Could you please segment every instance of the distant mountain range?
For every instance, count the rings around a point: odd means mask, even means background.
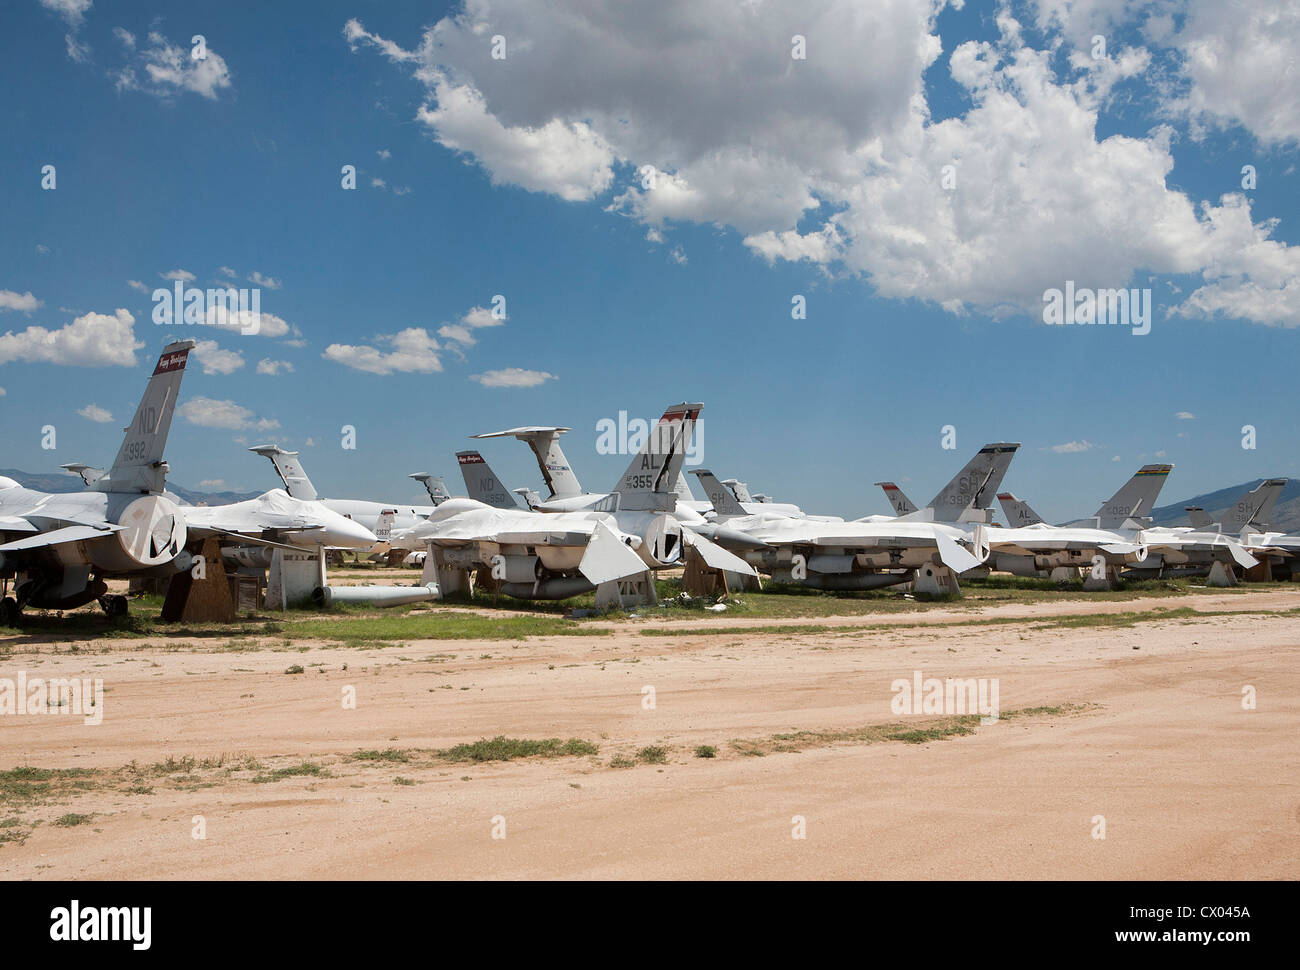
[[[1212,519],[1217,520],[1218,514],[1233,505],[1237,499],[1260,484],[1264,479],[1256,479],[1251,481],[1195,496],[1182,501],[1155,508],[1152,514],[1156,525],[1167,526],[1184,526],[1191,525],[1183,508],[1187,506],[1199,506],[1205,509]],[[1270,526],[1274,531],[1291,532],[1300,531],[1300,480],[1290,479],[1284,488],[1274,508]]]
[[[0,469],[0,476],[11,478],[24,487],[55,493],[81,491],[84,486],[80,476],[72,473],[36,474],[14,469]],[[263,492],[255,491],[244,492],[191,490],[168,482],[168,490],[192,505],[215,505],[228,504],[256,497]]]

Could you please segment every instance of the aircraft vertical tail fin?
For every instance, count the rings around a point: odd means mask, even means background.
[[[163,350],[129,426],[124,429],[124,439],[114,462],[107,473],[88,484],[88,488],[99,491],[161,494],[164,490],[167,468],[163,455],[189,351],[197,345],[194,340],[186,339],[168,344]]]
[[[753,502],[754,500],[748,489],[748,484],[733,478],[731,479],[723,480],[721,484],[729,487],[732,491],[737,501],[742,503]]]
[[[1094,517],[1098,519],[1098,528],[1113,529],[1122,527],[1125,521],[1131,519],[1138,521],[1149,519],[1159,493],[1163,487],[1173,466],[1172,464],[1149,464],[1141,467],[1136,474],[1100,507]]]
[[[966,510],[986,510],[990,508],[1008,468],[1019,447],[1019,443],[998,442],[985,445],[931,501],[927,507],[933,510],[934,520],[940,522],[959,522]]]
[[[428,473],[414,473],[407,476],[422,483],[426,489],[432,502],[435,507],[451,497],[442,478]]]
[[[1202,529],[1212,526],[1212,520],[1208,513],[1206,513],[1203,507],[1191,506],[1193,507],[1185,507],[1185,511],[1188,515],[1190,524],[1193,528]]]
[[[997,497],[1010,528],[1015,528],[1043,523],[1044,521],[1027,503],[1020,500],[1013,494],[1008,492],[999,493]]]
[[[1276,502],[1287,482],[1285,478],[1267,479],[1238,499],[1236,503],[1224,513],[1220,528],[1224,534],[1236,534],[1250,527],[1266,532]]]
[[[275,445],[254,446],[248,450],[270,459],[285,487],[287,493],[293,498],[308,501],[316,500],[319,496],[298,459],[298,452],[286,451]]]
[[[514,493],[522,497],[527,508],[531,510],[536,510],[538,505],[542,503],[541,497],[535,490],[523,487],[513,489]]]
[[[715,512],[720,516],[731,516],[748,514],[732,492],[716,478],[710,470],[704,469],[695,469],[690,473],[697,477],[705,491],[707,497],[713,506]]]
[[[471,450],[456,453],[468,494],[470,498],[501,509],[519,509],[518,505],[482,456],[476,451]]]
[[[689,482],[684,473],[679,472],[674,488],[674,491],[680,501],[696,501],[695,497],[691,488]]]
[[[559,436],[572,429],[564,427],[548,426],[528,426],[496,432],[473,435],[474,439],[505,437],[514,437],[528,445],[535,455],[541,472],[551,493],[549,498],[567,498],[582,494],[581,486],[559,443]]]
[[[397,511],[393,509],[383,509],[377,519],[377,523],[373,533],[380,542],[388,542],[391,537],[393,522]]]
[[[896,515],[901,516],[917,512],[917,508],[894,482],[878,482],[874,483],[883,490],[885,495]]]
[[[611,491],[620,495],[620,509],[672,511],[676,506],[677,496],[673,490],[679,477],[702,405],[698,403],[683,403],[668,408],[650,432],[642,447]]]

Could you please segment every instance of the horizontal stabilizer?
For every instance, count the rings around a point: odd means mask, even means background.
[[[709,567],[750,576],[758,576],[751,565],[705,537],[687,528],[683,528],[683,540],[694,549]]]
[[[648,567],[641,557],[602,522],[596,522],[578,569],[594,586],[646,572]]]
[[[1249,569],[1258,565],[1259,561],[1253,556],[1238,542],[1234,540],[1227,539],[1226,544],[1231,555],[1236,563],[1244,568]]]
[[[980,565],[981,561],[945,534],[936,530],[935,538],[941,562],[956,572],[960,573]]]
[[[67,543],[101,538],[123,530],[124,526],[105,523],[101,526],[75,525],[28,537],[0,545],[0,551],[18,551],[52,546]]]

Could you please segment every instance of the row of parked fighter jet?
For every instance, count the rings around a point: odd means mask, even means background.
[[[442,594],[469,592],[475,583],[521,598],[559,599],[597,590],[598,602],[626,604],[654,599],[654,571],[686,565],[688,583],[756,584],[760,575],[823,590],[862,590],[908,583],[924,593],[958,593],[958,577],[995,569],[1025,575],[1087,576],[1088,585],[1110,585],[1123,569],[1151,576],[1167,569],[1200,569],[1215,582],[1235,582],[1235,569],[1289,560],[1300,551],[1300,538],[1269,532],[1267,520],[1285,479],[1270,479],[1248,494],[1216,523],[1198,517],[1191,528],[1155,528],[1149,514],[1172,465],[1146,465],[1087,521],[1059,527],[1047,525],[1024,503],[999,488],[1019,444],[987,444],[927,505],[917,508],[894,483],[881,483],[897,514],[845,520],[750,496],[741,482],[719,482],[707,469],[694,470],[708,500],[696,500],[682,471],[701,404],[669,407],[609,493],[584,492],[558,441],[567,428],[530,426],[475,437],[518,437],[533,450],[550,495],[517,488],[527,507],[522,509],[476,450],[457,453],[469,497],[450,497],[440,479],[419,473],[433,504],[421,506],[319,498],[294,454],[269,445],[251,449],[271,458],[285,486],[248,501],[212,507],[190,507],[165,490],[164,448],[191,341],[180,341],[165,348],[113,465],[106,473],[82,464],[65,465],[86,480],[83,493],[46,494],[0,478],[0,576],[15,594],[4,599],[4,619],[12,623],[24,606],[67,610],[98,598],[109,613],[125,610],[125,600],[105,595],[108,577],[169,576],[188,569],[204,539],[219,538],[224,556],[246,568],[268,566],[275,550],[337,548],[424,553],[424,587]],[[993,525],[993,497],[1000,499],[1010,527]]]

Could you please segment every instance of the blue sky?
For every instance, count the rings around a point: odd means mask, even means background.
[[[1144,461],[1175,462],[1165,501],[1266,475],[1300,475],[1288,380],[1300,315],[1296,113],[1270,102],[1300,37],[1296,16],[1267,5],[1222,23],[1201,3],[970,5],[929,16],[904,0],[875,15],[828,1],[777,14],[759,4],[734,22],[688,6],[560,18],[544,4],[136,3],[33,0],[8,5],[1,60],[0,388],[9,467],[46,472],[67,461],[110,462],[158,348],[179,334],[210,342],[188,371],[167,454],[175,483],[261,489],[276,484],[269,464],[244,449],[267,440],[295,449],[326,496],[417,500],[407,472],[432,471],[461,486],[453,455],[472,433],[537,422],[572,426],[565,448],[586,486],[604,490],[627,458],[595,454],[596,423],[623,410],[645,418],[682,399],[704,401],[704,464],[809,510],[855,515],[889,510],[873,482],[887,477],[927,500],[985,440],[1024,442],[1005,484],[1056,521],[1090,512]],[[285,329],[279,336],[153,324],[151,291],[180,269],[199,287],[261,278],[261,308]],[[1069,278],[1093,287],[1151,287],[1152,330],[1043,324],[1040,292]],[[481,449],[509,486],[541,484],[529,452],[508,440]],[[958,160],[956,191],[938,188],[935,158]],[[530,372],[535,386],[496,386],[482,374]],[[858,31],[878,45],[859,57],[835,44]],[[806,60],[789,55],[800,15],[809,22]],[[507,319],[476,328],[496,294],[506,297]],[[192,35],[203,34],[211,55],[200,72],[190,55]],[[1107,38],[1108,58],[1079,66],[1098,32]],[[508,43],[499,75],[486,51],[497,33]],[[655,165],[660,187],[643,191],[642,164]],[[357,167],[357,189],[340,188],[342,165]],[[942,426],[956,426],[957,450],[940,448]],[[356,426],[357,449],[341,448],[341,426]],[[42,426],[57,428],[57,449],[41,449]],[[1257,449],[1241,448],[1243,424],[1257,428]],[[807,319],[791,319],[793,295],[806,297]],[[56,166],[56,189],[41,189],[42,166]],[[1241,167],[1250,164],[1259,181],[1244,191]]]

